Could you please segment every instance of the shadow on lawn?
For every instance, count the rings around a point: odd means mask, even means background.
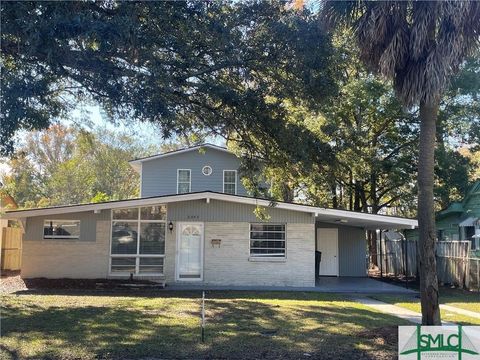
[[[183,298],[200,299],[202,295],[202,290],[179,290],[159,289],[155,290],[147,289],[50,289],[38,288],[40,289],[19,290],[11,294],[16,295],[43,295],[76,296],[120,297],[161,298]],[[265,291],[243,290],[205,290],[206,298],[231,299],[287,300],[337,301],[349,301],[348,294],[325,293],[302,291]]]
[[[357,335],[367,328],[382,328],[401,322],[396,318],[349,306],[321,305],[315,302],[281,306],[250,300],[251,293],[245,293],[243,299],[239,292],[216,297],[207,301],[207,316],[206,343],[200,343],[199,304],[192,302],[181,309],[175,308],[170,312],[168,307],[152,314],[152,307],[127,307],[122,305],[100,306],[62,307],[62,304],[46,308],[34,304],[4,305],[2,328],[2,338],[16,340],[2,346],[12,359],[19,357],[19,350],[16,346],[28,346],[38,341],[45,342],[46,346],[38,346],[31,358],[76,358],[80,357],[111,358],[289,358],[303,357],[306,352],[323,359],[351,358],[362,359],[393,357],[396,343],[384,343],[375,336],[367,338]],[[277,297],[299,300],[299,296],[277,293]],[[305,294],[306,299],[317,300],[322,294]],[[258,300],[260,293],[251,295]],[[366,346],[358,348],[359,342]],[[264,294],[265,299],[273,299]]]

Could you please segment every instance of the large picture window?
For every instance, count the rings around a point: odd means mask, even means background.
[[[235,170],[224,170],[223,175],[223,192],[227,194],[231,194],[235,195],[237,192],[237,171]]]
[[[189,169],[178,169],[177,172],[177,192],[178,194],[187,193],[191,192],[191,170]]]
[[[45,220],[43,230],[43,239],[80,239],[80,220]]]
[[[285,224],[266,224],[257,223],[253,224],[250,224],[250,257],[285,257],[286,253],[286,237]]]
[[[166,208],[163,204],[158,206],[153,206],[117,209],[112,210],[111,265],[111,274],[127,275],[131,273],[136,274],[163,274],[165,247],[166,225]]]

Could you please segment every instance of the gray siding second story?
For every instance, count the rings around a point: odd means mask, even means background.
[[[238,170],[241,161],[235,155],[224,150],[209,146],[205,146],[200,148],[194,148],[189,151],[180,151],[172,153],[167,156],[161,156],[144,159],[141,163],[141,197],[177,194],[177,178],[179,169],[189,169],[191,178],[190,188],[190,192],[208,191],[223,192],[224,170],[237,170],[236,177],[236,194],[241,195],[248,195],[241,182]],[[211,169],[211,175],[204,175],[202,170],[205,166],[209,166]]]

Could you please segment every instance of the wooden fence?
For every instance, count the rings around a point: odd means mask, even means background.
[[[19,228],[7,227],[2,228],[1,247],[1,270],[20,270],[21,266],[22,239],[22,229]]]
[[[443,284],[449,284],[464,288],[480,291],[480,259],[471,257],[470,241],[437,241],[436,246],[437,274],[439,282]],[[382,274],[388,276],[402,277],[400,276],[416,277],[418,273],[417,268],[417,242],[410,240],[389,240],[382,237],[377,243],[377,260]]]

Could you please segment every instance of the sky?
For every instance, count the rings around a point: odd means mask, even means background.
[[[97,127],[105,128],[109,130],[116,131],[123,133],[128,131],[131,135],[142,139],[147,146],[151,144],[161,144],[162,141],[159,129],[152,124],[148,123],[142,123],[138,122],[134,125],[130,125],[127,127],[126,122],[117,124],[112,123],[102,111],[100,106],[96,105],[87,105],[83,106],[81,105],[71,113],[68,120],[61,120],[61,123],[68,125],[76,124],[86,128]]]
[[[110,121],[99,105],[83,104],[79,104],[77,108],[71,112],[66,119],[57,120],[64,125],[78,125],[86,129],[99,128],[104,128],[121,133],[127,132],[130,136],[138,138],[146,147],[150,145],[155,145],[159,146],[165,142],[162,138],[160,129],[152,123],[146,123],[136,122],[133,124],[129,121],[120,122],[115,124]],[[210,137],[206,141],[219,145],[224,145],[224,141],[220,138]],[[9,166],[0,160],[0,174],[4,174],[9,172]],[[18,143],[21,143],[22,139],[25,135],[25,131],[21,131],[16,136]],[[173,139],[169,139],[170,143]]]
[[[132,122],[128,120],[118,123],[112,123],[98,105],[83,105],[85,106],[80,106],[72,112],[68,120],[62,120],[61,123],[68,125],[77,124],[88,129],[90,127],[99,127],[118,132],[123,133],[127,132],[131,136],[142,140],[145,145],[160,145],[166,142],[162,138],[160,129],[155,125],[151,123],[147,123],[135,122],[132,126]],[[206,141],[219,145],[224,145],[223,139],[216,137],[209,137]],[[170,142],[174,139],[169,139],[168,142]]]

